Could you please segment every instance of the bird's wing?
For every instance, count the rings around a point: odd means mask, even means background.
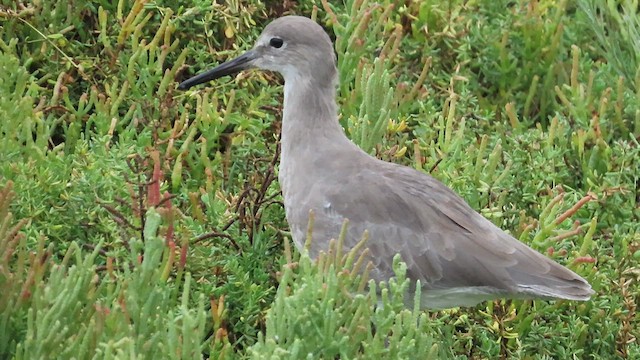
[[[392,275],[392,258],[399,252],[407,266],[408,276],[414,280],[419,280],[428,289],[454,291],[473,288],[477,291],[493,293],[500,295],[521,293],[525,297],[555,297],[583,300],[588,299],[592,292],[588,283],[581,277],[523,244],[494,225],[475,211],[462,199],[447,187],[430,176],[412,169],[377,160],[375,167],[363,167],[339,185],[323,190],[326,204],[330,204],[330,209],[326,209],[324,216],[349,219],[349,233],[347,246],[352,246],[366,229],[370,235],[368,244],[377,273],[373,274],[374,278],[385,279]]]

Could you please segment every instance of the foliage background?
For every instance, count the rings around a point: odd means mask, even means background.
[[[3,1],[0,10],[0,187],[0,357],[5,358],[368,358],[570,358],[638,358],[640,229],[640,16],[637,2],[607,0],[347,1],[343,2],[285,1],[75,1]],[[276,177],[282,93],[278,75],[251,71],[183,94],[175,89],[177,82],[246,50],[269,19],[293,13],[316,17],[335,40],[339,57],[341,121],[349,137],[375,156],[424,170],[446,183],[495,224],[589,279],[597,293],[589,303],[500,301],[471,308],[423,313],[402,307],[403,266],[397,263],[398,280],[382,286],[384,300],[378,308],[375,292],[353,295],[340,289],[362,290],[366,280],[353,274],[356,259],[327,256],[319,266],[287,247],[287,229]]]

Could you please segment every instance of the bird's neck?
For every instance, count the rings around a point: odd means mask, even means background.
[[[347,146],[351,143],[344,133],[338,121],[338,112],[335,97],[336,91],[333,81],[319,82],[297,77],[294,81],[285,79],[282,133],[282,160],[285,161],[294,154],[293,158],[300,158],[305,154],[319,152],[321,146],[330,146],[334,147]]]

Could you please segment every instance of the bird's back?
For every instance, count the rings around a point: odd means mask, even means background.
[[[317,159],[313,162],[314,181],[295,191],[296,199],[284,197],[288,218],[296,244],[301,247],[305,240],[309,209],[315,213],[311,256],[327,248],[329,239],[337,238],[344,219],[350,219],[345,247],[351,248],[360,240],[365,229],[369,234],[368,246],[374,267],[372,277],[377,280],[386,280],[393,275],[392,266],[393,258],[398,252],[407,266],[407,276],[413,280],[420,280],[423,288],[423,306],[431,308],[473,305],[484,300],[506,297],[527,298],[559,298],[586,301],[593,292],[590,286],[583,278],[525,245],[500,229],[475,211],[455,193],[437,180],[428,175],[410,168],[378,160],[360,151],[336,165],[335,158]]]

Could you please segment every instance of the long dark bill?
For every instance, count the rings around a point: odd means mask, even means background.
[[[249,67],[248,63],[257,57],[253,50],[250,50],[235,59],[223,63],[216,67],[203,73],[197,75],[177,85],[179,90],[186,90],[196,85],[220,78],[221,77],[234,74]]]

